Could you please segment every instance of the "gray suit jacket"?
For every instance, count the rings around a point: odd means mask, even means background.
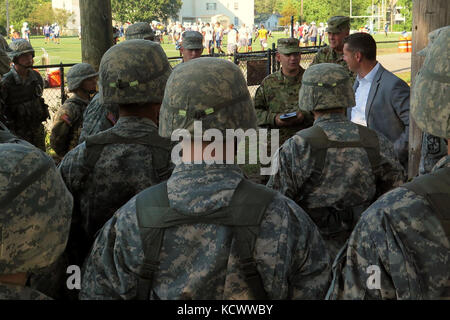
[[[368,127],[381,133],[387,137],[394,145],[395,152],[402,165],[407,169],[408,155],[409,127],[410,93],[410,88],[407,83],[385,69],[381,65],[375,76],[370,89],[366,106],[365,114]],[[355,92],[359,85],[358,79],[356,80],[353,88]],[[351,109],[348,109],[348,117],[351,118]]]

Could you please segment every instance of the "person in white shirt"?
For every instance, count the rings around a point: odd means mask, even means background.
[[[395,154],[405,169],[408,165],[409,118],[410,100],[410,87],[402,80],[384,68],[376,61],[376,42],[370,34],[366,33],[356,33],[349,36],[344,39],[343,58],[346,62],[349,69],[357,74],[357,77],[354,85],[356,106],[348,115],[353,122],[364,125],[381,133],[393,143]]]
[[[227,41],[227,53],[230,54],[235,54],[233,53],[237,50],[238,38],[238,33],[236,29],[234,29],[234,25],[232,24],[231,23],[228,27],[227,31],[225,32],[228,36]]]
[[[238,33],[239,42],[238,43],[238,51],[240,51],[243,47],[245,52],[248,52],[249,41],[249,37],[251,37],[251,31],[244,23],[239,30]]]
[[[207,49],[208,54],[211,54],[211,51],[214,45],[213,37],[214,33],[214,29],[210,26],[210,23],[206,23],[205,27],[202,29],[202,33],[204,37],[205,45],[205,46]]]

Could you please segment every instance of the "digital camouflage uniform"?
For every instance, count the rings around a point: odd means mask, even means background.
[[[8,45],[5,39],[1,34],[0,37],[0,77],[7,73],[10,69],[10,63],[11,61],[7,54],[11,50]]]
[[[302,112],[304,116],[304,120],[302,124],[295,127],[286,128],[278,128],[275,124],[275,118],[277,114],[288,113],[298,111],[298,94],[301,87],[301,82],[303,74],[305,70],[301,66],[299,73],[296,77],[287,76],[283,74],[281,69],[265,78],[261,83],[256,92],[254,100],[258,126],[272,129],[277,128],[279,129],[280,145],[301,129],[311,126],[313,119],[312,115],[308,112]],[[287,54],[295,52],[300,52],[297,39],[288,38],[290,39],[278,39],[278,52]]]
[[[240,266],[237,249],[239,244],[233,235],[233,228],[216,222],[185,224],[166,229],[158,257],[160,263],[153,278],[151,299],[249,299],[253,297]],[[269,298],[278,299],[296,298],[311,299],[323,299],[323,288],[329,281],[329,257],[319,233],[307,215],[292,201],[279,194],[259,185],[260,189],[273,195],[260,223],[252,259],[262,280],[265,292]],[[227,128],[241,128],[245,130],[257,126],[250,95],[240,69],[230,62],[213,58],[194,59],[177,67],[169,78],[160,117],[160,134],[168,138],[176,128],[187,129],[192,135],[194,120],[202,121],[204,129],[215,128],[223,132]],[[152,247],[153,242],[142,243],[138,219],[138,210],[147,209],[144,218],[152,219],[156,211],[137,205],[141,200],[147,201],[146,195],[150,196],[164,184],[160,184],[144,191],[129,201],[105,225],[98,236],[86,265],[80,299],[133,299],[138,297],[139,276],[144,270],[144,245]],[[239,185],[244,179],[241,171],[236,165],[216,164],[194,164],[180,163],[175,169],[167,184],[168,210],[180,213],[189,220],[201,217],[207,218],[211,212],[220,214],[224,220],[239,208],[227,211]],[[221,83],[221,86],[206,86],[211,83]],[[258,204],[251,201],[250,207]]]
[[[367,209],[352,234],[347,245],[343,248],[333,264],[333,283],[329,290],[328,299],[450,299],[450,214],[448,209],[450,205],[450,158],[448,154],[437,163],[431,174],[423,175],[383,196]],[[411,104],[411,113],[418,126],[425,132],[445,139],[450,139],[450,107],[448,102],[450,98],[448,76],[450,69],[448,54],[450,47],[450,26],[432,31],[439,36],[426,48],[427,55],[422,68],[416,77]],[[369,277],[371,272],[367,270],[369,266],[376,266],[379,270],[379,286],[369,289],[367,283],[375,283]]]
[[[83,114],[90,101],[83,99],[76,94],[66,101],[65,102],[58,111],[55,116],[50,138],[50,142],[51,146],[58,156],[63,157],[69,151],[75,147],[78,143],[80,133],[83,120]],[[97,76],[98,74],[90,64],[84,63],[80,63],[72,67],[67,74],[68,88],[72,92],[78,89],[82,86],[83,81]]]
[[[309,140],[303,134],[303,130],[285,142],[274,158],[278,166],[278,171],[271,176],[267,186],[279,191],[299,204],[310,216],[322,232],[332,254],[336,254],[350,233],[357,216],[348,217],[344,211],[354,207],[360,212],[380,195],[401,183],[404,177],[402,167],[395,157],[392,144],[382,135],[370,130],[378,140],[380,160],[378,167],[374,173],[367,151],[361,146],[345,147],[331,147],[327,149],[323,168],[315,167],[318,160],[316,151]],[[350,80],[343,67],[333,64],[319,64],[311,67],[305,72],[299,98],[300,108],[306,111],[353,107],[354,97]],[[313,127],[320,127],[325,134],[328,140],[342,142],[362,140],[359,126],[349,121],[343,113],[325,113],[315,120]],[[339,232],[341,224],[346,224],[346,231]],[[320,82],[322,86],[316,86]]]
[[[0,228],[2,253],[0,257],[0,275],[9,275],[27,272],[28,278],[33,274],[38,274],[57,260],[64,250],[68,236],[73,203],[72,198],[59,175],[51,158],[33,146],[8,143],[0,143]],[[45,295],[32,288],[6,284],[0,284],[0,299],[46,299]]]
[[[351,79],[352,85],[357,76],[351,71],[349,69],[347,64],[343,58],[343,53],[344,52],[340,53],[333,49],[328,45],[317,52],[311,64],[309,65],[313,65],[321,63],[335,63],[343,66],[347,71]],[[327,21],[328,27],[327,32],[339,33],[344,30],[350,30],[350,18],[343,16],[334,16]]]
[[[169,177],[173,166],[170,161],[170,140],[159,137],[157,125],[150,119],[130,116],[121,117],[115,126],[98,134],[88,137],[86,141],[69,152],[64,158],[59,166],[62,177],[75,199],[75,209],[69,246],[70,253],[80,264],[94,240],[94,235],[112,215],[119,208],[141,190],[165,180]],[[100,92],[103,96],[105,103],[161,103],[166,82],[171,72],[168,61],[161,47],[155,43],[143,40],[133,40],[123,42],[113,47],[104,54],[100,66]],[[124,81],[136,83],[138,85],[127,86]],[[123,63],[125,55],[127,63]]]
[[[425,132],[423,133],[422,142],[421,157],[419,167],[419,173],[422,175],[430,173],[433,168],[439,160],[447,154],[448,147],[447,140],[439,137],[434,136]]]
[[[79,139],[79,143],[84,142],[88,136],[93,135],[106,130],[114,126],[117,122],[119,118],[119,106],[116,104],[101,103],[100,95],[97,93],[86,108],[83,115],[83,122]]]
[[[42,97],[44,85],[44,81],[38,72],[30,69],[27,78],[23,81],[13,66],[10,71],[4,75],[0,83],[0,96],[3,106],[1,111],[7,120],[5,124],[12,132],[20,138],[25,140],[45,151],[45,130],[42,122],[50,118],[48,108]],[[34,50],[27,40],[18,40],[11,43],[11,47],[12,51],[8,53],[12,60],[14,60],[21,55],[31,52],[34,57]]]

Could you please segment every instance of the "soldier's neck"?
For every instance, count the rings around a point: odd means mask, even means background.
[[[282,72],[284,76],[289,77],[296,77],[300,72],[300,66],[298,69],[290,70],[286,70],[288,69],[281,68],[281,72]]]
[[[19,65],[14,65],[14,67],[17,73],[22,79],[26,79],[28,77],[29,73],[29,68],[25,68]]]
[[[27,274],[25,273],[15,273],[17,274],[0,275],[0,283],[16,285],[25,286],[27,281]]]

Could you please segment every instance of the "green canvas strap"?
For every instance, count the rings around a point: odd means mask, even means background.
[[[377,178],[381,163],[381,159],[379,145],[378,137],[375,132],[361,125],[357,125],[359,134],[360,140],[350,141],[341,141],[329,140],[327,136],[321,127],[316,125],[297,133],[308,142],[312,149],[311,154],[313,158],[313,167],[309,182],[317,186],[321,180],[325,166],[327,150],[330,148],[364,148],[368,156],[373,173]],[[333,238],[340,235],[343,232],[347,232],[351,230],[358,220],[361,214],[369,204],[364,203],[346,210],[337,210],[334,208],[316,208],[307,210],[310,216],[320,228],[322,236],[326,238]],[[303,208],[307,208],[307,205],[301,203],[301,201],[298,201]]]
[[[253,257],[254,248],[260,225],[267,207],[272,201],[277,192],[243,179],[235,191],[228,207],[199,214],[187,214],[181,213],[169,207],[166,183],[162,183],[145,190],[138,195],[136,200],[137,214],[141,234],[141,238],[144,248],[144,261],[138,283],[138,299],[150,299],[153,277],[159,266],[159,257],[164,235],[164,229],[172,227],[187,224],[205,223],[209,224],[224,225],[233,228],[233,233],[240,262],[241,269],[246,277],[246,281],[255,299],[266,299],[267,297],[260,275],[256,267],[256,263]]]
[[[150,132],[150,133],[138,138],[131,138],[119,136],[110,131],[105,131],[93,136],[89,136],[86,140],[86,160],[84,164],[85,173],[82,185],[89,175],[95,166],[105,146],[111,144],[138,144],[160,148],[166,151],[168,155],[167,159],[162,159],[160,153],[156,152],[152,155],[154,168],[156,177],[161,181],[165,180],[169,168],[168,164],[170,155],[170,140],[161,137],[155,132]]]

